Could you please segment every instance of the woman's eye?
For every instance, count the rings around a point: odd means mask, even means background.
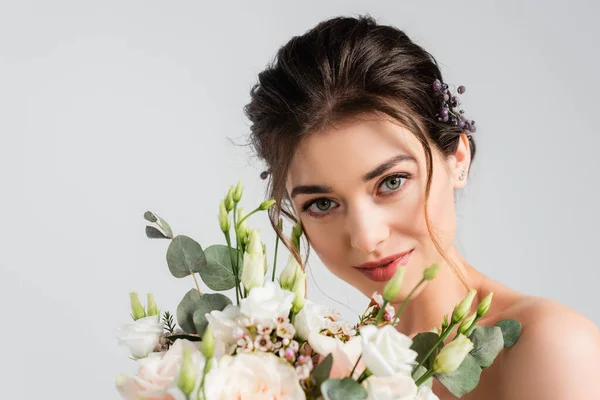
[[[401,187],[408,178],[407,176],[401,175],[395,175],[387,178],[381,183],[380,188],[381,188],[383,192],[392,192],[397,190],[401,188]]]
[[[315,215],[321,215],[325,214],[335,208],[336,204],[333,200],[322,198],[321,199],[317,199],[310,202],[303,207],[304,211],[306,211],[310,214]]]

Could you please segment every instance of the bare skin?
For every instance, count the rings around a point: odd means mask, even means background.
[[[464,260],[455,247],[456,218],[454,192],[466,186],[468,179],[459,179],[463,169],[468,171],[471,159],[466,135],[462,135],[456,153],[446,158],[435,151],[430,199],[427,205],[429,219],[442,248],[457,270],[453,270],[435,247],[426,227],[424,214],[425,202],[426,164],[423,148],[414,135],[404,128],[387,120],[373,120],[350,123],[320,132],[315,132],[306,138],[292,160],[287,186],[297,216],[301,219],[305,233],[313,249],[331,272],[369,297],[376,291],[381,293],[385,283],[364,275],[357,267],[399,253],[411,251],[401,293],[392,304],[398,306],[422,277],[424,269],[434,263],[440,264],[438,276],[416,292],[402,316],[398,330],[411,336],[440,325],[441,321],[466,294],[470,288],[477,290],[476,304],[490,292],[494,293],[493,307],[479,325],[492,325],[500,319],[511,318],[520,321],[523,327],[522,337],[513,348],[504,350],[491,367],[483,371],[479,387],[464,398],[472,400],[508,400],[600,398],[600,381],[595,369],[600,356],[600,333],[595,325],[582,315],[556,302],[519,293],[483,275]],[[433,389],[441,400],[454,399],[437,381]],[[379,169],[379,174],[366,175],[392,159],[397,161]]]

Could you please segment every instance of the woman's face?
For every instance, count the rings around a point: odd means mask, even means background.
[[[422,278],[424,269],[441,259],[428,233],[424,215],[425,191],[427,176],[425,153],[418,139],[406,129],[389,121],[366,121],[312,134],[305,139],[292,160],[286,186],[296,213],[302,222],[304,231],[313,249],[331,272],[369,296],[375,291],[381,292],[384,286],[401,264],[407,266],[401,298]],[[455,230],[454,189],[463,186],[465,181],[458,178],[463,168],[468,168],[468,142],[462,138],[457,153],[446,160],[434,151],[434,171],[428,208],[429,220],[444,249],[448,251],[453,245]]]

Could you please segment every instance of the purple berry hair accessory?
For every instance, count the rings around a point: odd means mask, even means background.
[[[439,111],[436,115],[439,121],[451,124],[469,132],[467,135],[471,138],[471,133],[476,132],[475,121],[464,118],[464,110],[460,109],[461,102],[458,97],[458,96],[466,92],[465,86],[461,85],[456,90],[456,94],[452,93],[448,84],[442,82],[437,78],[433,83],[433,87],[435,94],[441,99],[441,105]]]

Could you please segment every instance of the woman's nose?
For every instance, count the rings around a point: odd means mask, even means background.
[[[384,213],[371,206],[371,207],[363,205],[362,207],[358,207],[351,215],[349,215],[347,228],[349,233],[352,247],[358,249],[366,254],[370,254],[376,251],[380,245],[384,243],[390,236],[389,226],[385,219]]]

